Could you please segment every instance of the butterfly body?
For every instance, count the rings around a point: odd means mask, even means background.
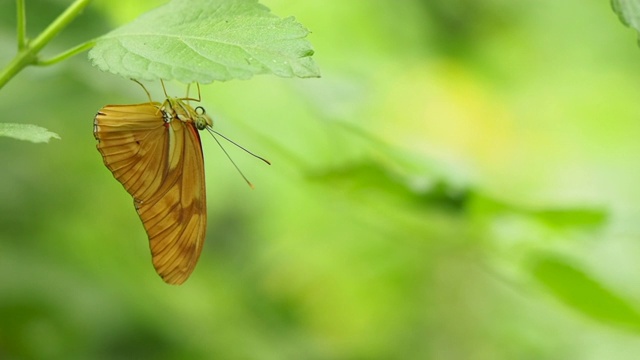
[[[148,234],[153,265],[164,281],[171,284],[182,284],[189,276],[195,267],[201,252],[206,232],[206,198],[203,155],[198,131],[214,124],[201,107],[193,108],[184,99],[168,97],[163,103],[153,102],[129,105],[107,105],[98,112],[94,121],[94,135],[98,142],[97,148],[102,155],[105,165],[133,198],[135,207]]]

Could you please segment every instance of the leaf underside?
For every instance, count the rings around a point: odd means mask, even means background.
[[[623,24],[632,28],[640,34],[640,3],[636,0],[611,0],[611,4],[614,11],[618,16],[620,20]]]
[[[205,83],[235,79],[247,79],[257,74],[271,73],[284,77],[319,77],[319,70],[312,58],[313,50],[310,44],[305,38],[310,32],[291,17],[282,19],[270,13],[269,9],[261,5],[255,0],[174,0],[101,37],[89,54],[93,64],[103,70],[129,78],[148,80],[176,80],[186,83],[196,82]]]

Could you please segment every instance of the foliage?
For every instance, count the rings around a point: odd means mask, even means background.
[[[640,3],[635,0],[611,0],[612,8],[618,15],[621,21],[627,26],[631,27],[637,31],[640,31]]]
[[[281,19],[269,13],[268,9],[252,0],[212,0],[184,1],[173,1],[142,16],[131,23],[121,27],[98,39],[89,56],[97,67],[125,77],[149,80],[163,79],[168,80],[176,79],[184,83],[222,81],[234,79],[246,79],[256,74],[271,73],[281,76],[318,77],[318,70],[311,57],[313,51],[309,43],[303,39],[309,32],[292,18]]]
[[[319,70],[311,58],[313,51],[309,43],[304,39],[309,32],[292,18],[281,19],[269,13],[269,9],[252,0],[175,0],[138,18],[130,24],[121,27],[95,39],[79,44],[60,54],[49,59],[41,59],[39,52],[84,9],[89,0],[76,0],[35,39],[29,40],[26,35],[26,14],[24,0],[17,0],[17,26],[18,52],[14,58],[0,73],[0,89],[15,75],[28,65],[52,65],[93,47],[89,55],[97,67],[128,78],[151,80],[177,80],[187,83],[197,82],[209,83],[215,80],[247,79],[256,74],[271,73],[279,76],[318,77]],[[21,131],[28,137],[30,128],[26,126]],[[29,140],[36,142],[37,136]]]
[[[152,269],[146,235],[128,196],[104,166],[92,135],[93,116],[103,105],[147,102],[139,86],[110,73],[97,71],[85,57],[68,57],[51,68],[26,68],[2,88],[0,106],[4,121],[38,123],[59,133],[64,141],[52,141],[45,147],[0,139],[0,358],[315,359],[634,359],[640,351],[637,278],[640,249],[637,205],[640,201],[638,95],[638,48],[606,3],[578,1],[436,0],[325,2],[263,1],[275,14],[293,14],[314,32],[311,38],[324,71],[321,79],[296,79],[268,76],[202,85],[202,103],[219,131],[269,159],[274,164],[268,168],[230,146],[230,155],[257,188],[251,192],[213,141],[203,136],[208,200],[208,234],[201,259],[192,277],[181,287],[166,286]],[[89,38],[97,38],[159,2],[114,0],[93,3],[47,46],[39,59],[55,59]],[[46,29],[63,9],[60,1],[29,0],[29,29]],[[15,11],[4,1],[0,6],[0,44],[15,44]],[[184,84],[166,82],[168,95],[183,96]],[[158,82],[146,86],[157,101],[165,96]],[[0,53],[1,62],[11,63],[8,51]]]
[[[601,283],[578,268],[562,259],[546,256],[541,256],[532,264],[533,275],[553,294],[573,308],[599,321],[635,331],[640,331],[640,312],[622,296],[609,289],[604,288]],[[568,288],[567,284],[572,284]]]

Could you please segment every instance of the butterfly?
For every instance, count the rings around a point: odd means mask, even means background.
[[[201,101],[199,84],[197,99],[187,97],[183,98],[170,97],[165,93],[166,99],[161,103],[152,101],[149,93],[142,84],[134,80],[141,85],[149,98],[149,102],[130,105],[107,105],[100,109],[94,119],[94,136],[98,142],[97,147],[103,158],[105,165],[133,198],[135,207],[149,238],[153,266],[160,277],[168,284],[183,284],[193,271],[200,256],[205,238],[207,214],[203,155],[199,131],[205,129],[223,136],[212,129],[213,122],[202,106],[192,107],[188,101]],[[244,150],[270,164],[268,161],[240,147]],[[245,176],[240,172],[247,183],[252,186]]]

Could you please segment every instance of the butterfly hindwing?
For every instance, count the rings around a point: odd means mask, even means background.
[[[97,148],[102,154],[105,164],[133,197],[135,206],[148,234],[154,267],[166,283],[181,284],[189,277],[196,264],[201,252],[206,230],[206,200],[203,157],[199,135],[193,121],[185,121],[177,118],[174,112],[168,111],[167,102],[130,105],[107,105],[97,113],[94,123],[94,134],[98,142]]]

